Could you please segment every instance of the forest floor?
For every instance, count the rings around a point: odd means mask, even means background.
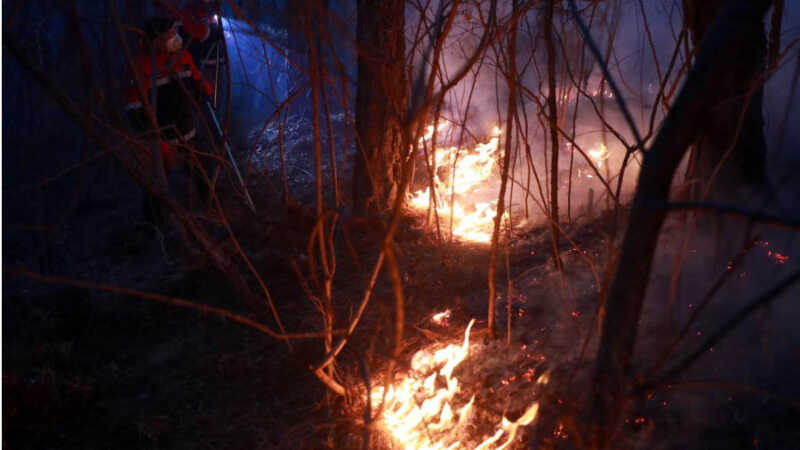
[[[350,410],[338,400],[327,403],[325,389],[307,368],[322,356],[320,341],[295,341],[292,351],[282,342],[223,319],[132,297],[82,289],[16,282],[3,293],[3,438],[6,449],[83,448],[157,449],[356,448],[362,439]],[[596,283],[580,252],[587,252],[597,260],[607,245],[602,217],[571,231],[572,244],[563,245],[568,290],[562,290],[561,278],[552,267],[548,230],[536,228],[515,236],[507,262],[518,295],[513,309],[513,346],[531,346],[562,381],[578,373],[570,382],[553,383],[552,393],[562,405],[582,400],[569,390],[586,375],[589,362],[579,357],[588,331],[596,327]],[[479,319],[476,328],[485,329],[487,247],[454,243],[439,245],[431,233],[420,231],[420,219],[406,218],[397,239],[407,298],[406,357],[431,342],[458,339],[470,317]],[[792,425],[799,417],[793,400],[731,387],[704,391],[699,396],[730,397],[729,404],[697,424],[688,411],[697,406],[696,400],[666,409],[671,394],[658,394],[633,409],[626,420],[626,448],[792,448],[800,436]],[[181,262],[164,263],[161,245],[149,241],[136,250],[148,254],[153,265],[161,267],[139,288],[253,315],[231,294],[233,289],[217,271],[203,266],[189,271]],[[387,279],[380,281],[367,314],[353,339],[339,359],[344,379],[358,382],[359,359],[375,372],[385,365],[392,346],[393,299]],[[289,271],[273,267],[267,280],[289,330],[308,330],[320,322]],[[367,274],[343,263],[339,317],[349,317]],[[130,251],[131,242],[111,232],[107,256]],[[545,436],[555,447],[571,447],[570,434],[560,423],[552,437]],[[106,267],[119,286],[143,274]],[[431,324],[432,314],[451,309],[450,329]],[[499,301],[497,314],[500,334],[505,336],[506,302]],[[561,420],[574,404],[557,413],[542,413],[552,421]],[[498,286],[505,286],[508,274],[503,266],[498,275]],[[688,442],[666,431],[685,429]],[[483,381],[485,387],[498,386],[499,379]],[[786,361],[790,377],[797,364]],[[364,245],[363,259],[369,260],[369,246]],[[506,389],[505,397],[513,396],[515,391]]]
[[[104,291],[37,282],[5,274],[3,282],[3,447],[11,449],[301,449],[359,447],[362,437],[352,406],[330,396],[309,368],[324,356],[319,340],[281,341],[216,316]],[[618,448],[800,448],[800,384],[798,310],[781,302],[755,319],[729,344],[713,348],[714,355],[687,375],[688,390],[673,391],[670,385],[630,408]],[[552,374],[548,398],[543,400],[538,439],[560,449],[574,447],[572,423],[581,420],[574,412],[585,398],[590,359],[596,347],[598,281],[604,281],[611,220],[605,215],[589,220],[581,217],[565,229],[570,238],[560,241],[565,273],[554,270],[549,230],[543,226],[514,231],[499,259],[497,319],[499,335],[506,337],[506,286],[513,285],[511,346],[532,349]],[[272,324],[266,305],[259,312],[245,306],[222,274],[184,250],[174,229],[155,236],[139,222],[139,191],[132,183],[109,173],[116,189],[94,190],[78,202],[73,221],[43,242],[8,229],[12,217],[35,217],[24,202],[13,216],[4,213],[4,268],[24,267],[39,272],[162,294],[226,309]],[[405,215],[395,238],[406,300],[405,347],[399,366],[403,367],[415,351],[433,342],[458,341],[470,319],[477,318],[475,340],[486,341],[488,246],[439,241],[418,216]],[[322,318],[300,287],[290,262],[301,264],[312,221],[306,208],[283,208],[273,201],[252,218],[242,207],[232,218],[255,265],[267,284],[288,331],[321,330]],[[682,242],[680,221],[673,220],[665,226],[637,349],[663,348],[674,331],[658,319],[682,320],[707,288],[712,267],[723,272],[731,247],[711,258],[699,259],[707,234]],[[384,368],[393,347],[394,298],[387,275],[381,275],[364,318],[337,361],[342,379],[358,385],[362,362],[374,375]],[[383,231],[379,220],[353,232],[357,261],[339,241],[334,297],[338,326],[344,327],[362,297]],[[778,260],[790,250],[767,243],[750,252],[752,270],[739,270],[723,296],[749,298],[773,278],[798,265],[798,258]],[[503,396],[494,406],[501,413],[521,390],[501,386],[503,380],[496,374],[479,379],[482,390]],[[683,247],[692,256],[681,275],[682,290],[667,303],[674,268],[668,258]],[[309,192],[313,185],[312,173],[290,162],[290,181]],[[252,181],[256,199],[274,198],[275,175]],[[432,315],[450,309],[449,327],[432,324]],[[659,353],[646,350],[636,367],[648,367]],[[710,311],[713,320],[740,304],[734,302]],[[714,323],[698,323],[697,340]],[[303,204],[312,204],[308,195],[297,195]],[[534,431],[527,429],[521,442],[529,441]],[[275,165],[257,169],[275,174]],[[785,297],[798,298],[796,289]]]
[[[307,368],[323,355],[319,341],[295,341],[291,350],[282,342],[221,318],[130,296],[6,276],[3,294],[3,447],[17,449],[78,448],[165,449],[313,448],[358,445],[343,404],[326,402],[325,389]],[[162,239],[136,221],[137,192],[123,190],[127,201],[106,202],[99,199],[49,243],[56,260],[54,274],[186,299],[240,313],[270,323],[266,311],[253,313],[238,300],[223,275],[203,263],[186,259],[176,232],[166,229]],[[471,317],[480,319],[476,328],[485,328],[487,246],[438,242],[417,217],[404,217],[396,240],[407,300],[406,339],[407,355],[433,340],[458,338]],[[286,251],[297,251],[297,234],[283,235],[272,221],[277,215],[264,213],[276,228],[266,244],[253,253],[289,330],[303,331],[320,328],[321,318],[300,288],[285,259]],[[354,380],[359,358],[375,371],[384,365],[392,347],[393,299],[387,276],[380,277],[367,313],[352,340],[339,359],[344,378]],[[360,261],[358,266],[342,247],[335,288],[338,311],[342,327],[360,297],[377,250],[380,232],[363,230],[355,236]],[[522,284],[545,278],[554,283],[548,234],[543,228],[516,234],[508,259],[510,274]],[[520,295],[512,312],[521,331],[518,343],[537,341],[554,358],[565,349],[546,343],[552,334],[553,314],[570,314],[559,305],[534,302]],[[33,252],[26,258],[5,261],[5,267],[44,267],[42,253]],[[431,325],[430,316],[450,308],[452,330]],[[592,315],[591,303],[570,305],[576,325]],[[590,223],[574,236],[575,242],[600,243]],[[23,255],[24,241],[7,241],[7,255]],[[507,280],[504,262],[497,273],[502,292]],[[506,309],[500,301],[497,316],[503,333]],[[577,262],[577,254],[565,246],[565,259]],[[554,286],[537,283],[543,293]],[[296,226],[302,219],[285,217]],[[584,291],[593,287],[587,279]],[[528,286],[527,296],[536,293]]]

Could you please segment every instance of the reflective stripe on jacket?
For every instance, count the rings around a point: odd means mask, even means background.
[[[202,82],[203,78],[198,69],[191,54],[186,50],[171,54],[163,52],[157,52],[154,57],[148,52],[143,52],[137,56],[135,69],[144,90],[148,96],[152,83],[158,88],[178,79],[182,79],[186,81],[190,78],[196,83]],[[142,107],[142,101],[133,74],[129,78],[129,84],[125,92],[126,104],[126,109],[136,109]],[[155,58],[156,69],[154,74],[153,63]]]

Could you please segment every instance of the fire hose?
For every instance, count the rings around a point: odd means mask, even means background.
[[[239,182],[241,184],[248,206],[254,214],[256,209],[245,182],[238,167],[228,140],[225,135],[216,114],[215,108],[217,103],[217,93],[219,88],[220,48],[224,43],[224,32],[222,38],[215,44],[211,50],[215,53],[216,65],[215,63],[214,86],[214,90],[213,99],[206,99],[205,104],[208,114],[212,121],[219,140],[224,147],[228,158]],[[218,27],[222,28],[223,24],[221,18],[221,2],[217,1],[217,11],[214,17]]]
[[[206,100],[205,105],[208,113],[214,125],[214,129],[216,130],[218,138],[224,147],[229,160],[234,171],[243,189],[248,205],[254,214],[256,211],[255,206],[237,164],[230,146],[217,118],[216,113],[212,105],[210,100]]]

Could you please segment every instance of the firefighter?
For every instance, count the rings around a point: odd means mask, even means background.
[[[188,47],[198,65],[202,74],[208,79],[213,81],[216,88],[225,55],[223,30],[220,10],[216,1],[208,0],[192,0],[179,13],[179,18],[181,22],[181,34],[188,43]]]
[[[177,168],[179,160],[184,160],[204,205],[208,200],[209,188],[201,171],[186,154],[197,148],[197,131],[192,102],[189,96],[194,96],[202,101],[213,95],[213,87],[200,73],[191,54],[185,48],[174,20],[157,18],[150,20],[145,27],[146,37],[140,45],[140,50],[135,58],[126,93],[126,109],[135,131],[140,134],[155,133],[152,128],[153,118],[148,117],[135,78],[140,82],[149,103],[155,100],[151,106],[159,130],[155,136],[165,171],[168,175]],[[162,205],[153,197],[146,194],[143,206],[146,221],[158,227],[164,223],[165,217]],[[154,161],[153,155],[143,155],[147,162]]]

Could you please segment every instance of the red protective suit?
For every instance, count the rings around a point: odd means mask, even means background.
[[[181,79],[190,92],[194,91],[205,96],[213,95],[213,86],[204,79],[198,70],[190,53],[184,49],[174,53],[163,51],[156,51],[154,55],[147,51],[143,51],[136,57],[134,69],[147,96],[147,102],[151,100],[151,88],[156,87],[156,106],[155,110],[160,130],[159,136],[160,142],[159,146],[168,171],[174,166],[176,160],[174,146],[179,143],[186,143],[193,139],[196,133],[193,122],[191,101],[178,83]],[[151,123],[143,107],[143,102],[132,72],[125,94],[126,102],[125,107],[137,132],[143,132],[150,128]]]
[[[157,51],[154,56],[147,52],[141,52],[136,58],[135,69],[143,88],[147,92],[151,87],[151,83],[155,83],[157,88],[173,82],[178,79],[183,79],[187,82],[190,77],[195,88],[204,95],[209,96],[213,94],[213,88],[209,82],[203,78],[198,70],[193,58],[187,50],[182,50],[177,53],[169,53],[161,51]],[[141,98],[132,73],[130,79],[130,85],[126,91],[126,109],[130,109],[140,107]],[[155,62],[155,72],[153,68],[153,62]]]

